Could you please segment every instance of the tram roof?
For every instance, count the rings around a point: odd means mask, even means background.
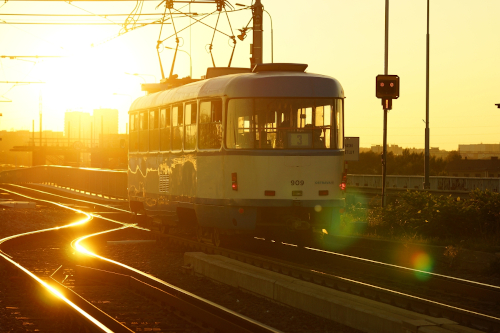
[[[130,111],[157,107],[183,101],[204,98],[212,98],[226,96],[230,98],[288,97],[299,98],[344,98],[344,91],[339,81],[331,77],[323,75],[289,71],[264,71],[266,72],[236,74],[221,76],[146,95],[135,100],[130,107]]]

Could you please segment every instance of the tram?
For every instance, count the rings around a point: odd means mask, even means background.
[[[304,239],[332,231],[340,222],[340,216],[345,205],[344,194],[346,180],[344,166],[344,91],[339,82],[332,77],[305,72],[306,64],[257,64],[253,69],[209,68],[206,79],[148,94],[135,100],[129,110],[128,192],[131,211],[147,213],[163,229],[188,226],[195,228],[199,239],[210,237],[217,246],[225,238],[238,233],[273,239],[285,239],[289,236]]]

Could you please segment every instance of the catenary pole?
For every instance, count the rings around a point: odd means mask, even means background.
[[[430,182],[429,178],[430,170],[430,139],[429,116],[429,73],[430,59],[429,55],[430,49],[429,19],[429,7],[431,1],[427,0],[427,23],[426,46],[426,117],[425,140],[425,152],[424,175],[424,189],[430,189]]]
[[[383,174],[382,181],[382,207],[384,207],[386,203],[386,192],[385,194],[387,167],[387,125],[388,105],[384,99],[383,101],[384,116],[383,125],[383,146],[382,169]],[[384,64],[384,74],[388,76],[388,56],[389,22],[389,0],[385,0],[385,41]]]

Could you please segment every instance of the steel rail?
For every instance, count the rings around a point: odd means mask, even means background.
[[[249,332],[263,333],[280,332],[280,331],[246,317],[235,312],[176,287],[151,275],[124,264],[98,255],[88,250],[83,244],[83,242],[97,236],[102,236],[117,231],[127,229],[126,225],[124,227],[84,236],[74,240],[71,245],[75,250],[88,256],[84,262],[88,264],[90,262],[93,267],[105,265],[110,270],[119,268],[121,275],[112,274],[102,270],[92,272],[106,276],[106,280],[114,275],[114,280],[126,279],[128,281],[121,283],[129,284],[141,292],[167,303],[179,311],[187,314],[192,317],[196,317],[200,320],[204,322],[204,325],[212,328],[218,332]]]
[[[23,186],[16,184],[3,184],[10,186],[19,188],[24,190],[28,190],[40,193],[40,194],[58,197],[61,198],[70,199],[70,200],[89,204],[119,211],[124,213],[128,213],[133,214],[128,210],[122,209],[117,207],[95,202],[96,201],[91,201],[87,200],[72,198],[65,196],[49,192],[44,191],[34,188]],[[5,190],[10,192],[11,191],[1,188],[0,189]],[[22,195],[15,192],[11,192],[19,195]],[[33,200],[38,200],[40,199],[33,198]]]
[[[25,268],[7,256],[3,253],[0,253],[0,257],[2,258],[4,263],[8,264],[12,268],[25,277],[26,277],[30,284],[43,293],[47,293],[53,295],[53,298],[60,304],[66,305],[66,307],[82,324],[92,332],[103,332],[112,333],[113,331],[100,322],[69,299],[56,288],[42,280]]]
[[[82,212],[87,215],[87,219],[73,224],[76,225],[81,224],[94,217],[121,224],[121,227],[81,237],[72,242],[71,246],[81,254],[118,267],[128,272],[129,276],[126,284],[141,293],[168,303],[180,313],[186,313],[185,320],[189,317],[198,318],[203,324],[213,328],[219,332],[257,332],[267,333],[279,331],[213,303],[180,289],[152,276],[123,264],[97,255],[83,247],[80,242],[91,237],[130,228],[136,228],[145,231],[150,230],[138,227],[134,224],[129,224],[92,214]],[[64,295],[73,301],[108,325],[117,325],[113,322],[108,323],[109,317],[71,291],[65,290]],[[34,200],[51,203],[50,201],[35,198],[5,189],[1,189]],[[57,203],[58,206],[80,212],[82,211]],[[46,230],[59,230],[61,227],[54,227]],[[53,275],[52,279],[58,282],[54,277],[58,274],[57,270]],[[26,234],[37,234],[42,231],[35,231]],[[107,274],[107,279],[117,275]],[[93,261],[85,257],[84,262]],[[8,237],[9,240],[16,237]],[[106,273],[99,271],[101,275]],[[111,209],[115,207],[106,206]],[[124,281],[119,279],[116,281]]]
[[[94,317],[95,312],[90,312],[85,310],[76,303],[72,297],[68,297],[68,294],[56,287],[41,279],[17,262],[10,256],[0,249],[0,256],[2,263],[22,276],[36,289],[40,291],[39,295],[49,295],[51,299],[55,300],[56,304],[61,305],[71,313],[74,318],[90,332],[104,332],[108,333],[117,332],[131,332],[123,330],[117,330],[119,323],[115,321],[115,325],[112,325],[113,329],[109,329],[110,322],[102,322]],[[55,232],[64,229],[68,229],[73,227],[82,225],[92,219],[90,215],[72,208],[66,207],[74,211],[87,215],[85,219],[63,226],[44,229],[11,236],[0,239],[0,247],[5,244],[10,241],[16,240],[28,237],[33,238],[46,237],[46,232]]]
[[[444,290],[449,293],[462,295],[466,297],[472,297],[479,298],[487,302],[500,303],[500,287],[440,274],[415,269],[377,261],[314,248],[306,247],[306,249],[322,253],[329,255],[329,260],[333,260],[335,264],[340,266],[347,265],[352,269],[357,270],[367,270],[376,275],[392,276],[398,279],[403,278],[407,282],[415,284],[424,279],[428,289],[439,289]]]
[[[117,333],[118,332],[129,333],[133,331],[116,320],[86,300],[71,289],[66,287],[62,283],[58,281],[58,277],[61,275],[63,266],[60,266],[50,277],[52,281],[56,282],[60,292],[69,300],[87,313],[91,314],[93,318],[97,320],[102,323],[113,332]]]
[[[473,311],[437,302],[357,281],[321,272],[307,267],[303,267],[261,256],[220,248],[178,237],[164,235],[172,242],[209,253],[221,255],[287,275],[354,294],[422,313],[426,313],[440,317],[445,317],[465,325],[492,331],[500,331],[500,318],[486,315]],[[375,275],[386,275],[401,274],[401,279],[413,279],[415,273],[424,274],[429,278],[426,283],[430,284],[435,288],[444,289],[451,293],[463,294],[467,297],[483,297],[490,302],[498,303],[500,299],[500,287],[493,286],[476,282],[417,270],[409,268],[326,251],[312,248],[307,249],[329,254],[329,262],[341,266],[348,265],[356,270],[365,272],[370,269]],[[91,235],[95,237],[99,235]]]
[[[464,325],[492,332],[500,332],[500,318],[461,308],[415,296],[342,277],[318,271],[311,268],[297,265],[257,255],[225,249],[174,236],[166,235],[170,242],[189,247],[194,250],[224,256],[255,266],[327,287],[385,303],[416,312],[438,317],[444,317]],[[366,269],[372,269],[368,266],[376,266],[378,262],[373,262],[367,265],[362,261],[354,270],[366,273]],[[484,286],[490,286],[470,281],[455,279],[446,279],[446,283],[454,284],[469,281],[471,285]],[[338,265],[353,264],[356,260],[347,261],[343,258],[337,262]],[[491,290],[497,295],[498,287],[492,286]],[[407,268],[403,268],[405,272],[417,271]],[[382,271],[386,266],[382,264],[378,270]],[[491,298],[496,299],[497,303],[500,299],[496,295]]]

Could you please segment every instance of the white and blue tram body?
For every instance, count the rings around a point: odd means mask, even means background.
[[[201,230],[225,234],[244,232],[265,236],[289,231],[304,234],[314,231],[329,230],[339,223],[340,213],[344,207],[343,182],[344,171],[343,116],[344,92],[339,82],[332,77],[304,72],[306,65],[290,64],[263,64],[256,67],[252,72],[220,76],[149,94],[134,101],[129,111],[130,123],[128,181],[128,190],[131,210],[137,212],[143,210],[168,225],[191,224]]]

